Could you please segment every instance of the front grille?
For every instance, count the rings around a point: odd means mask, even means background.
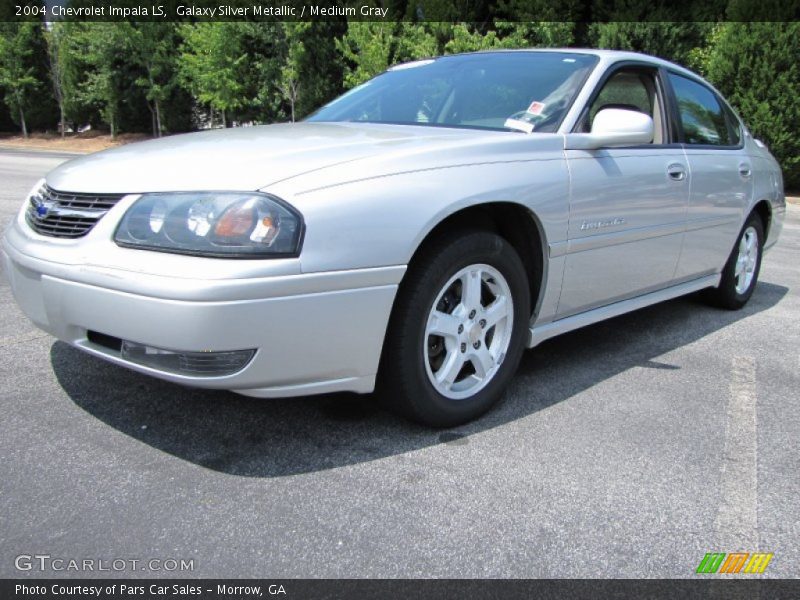
[[[101,218],[122,198],[125,194],[91,194],[63,192],[54,190],[45,185],[30,197],[26,217],[27,222],[32,229],[42,235],[63,238],[78,238],[86,235]]]

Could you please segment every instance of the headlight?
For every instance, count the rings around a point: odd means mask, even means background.
[[[303,224],[300,214],[281,200],[263,193],[216,192],[169,193],[144,194],[128,209],[117,229],[114,239],[121,246],[177,253],[219,257],[257,258],[295,256],[299,253]]]

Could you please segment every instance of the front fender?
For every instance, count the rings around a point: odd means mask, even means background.
[[[469,207],[492,202],[510,202],[524,206],[537,216],[544,237],[550,244],[565,240],[568,223],[568,171],[563,157],[443,168],[371,178],[293,195],[286,190],[270,190],[291,203],[301,211],[306,223],[306,235],[300,259],[303,272],[350,269],[407,264],[425,237],[448,216]]]

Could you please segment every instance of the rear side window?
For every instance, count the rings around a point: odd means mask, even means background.
[[[714,93],[704,85],[670,72],[669,77],[677,99],[679,112],[686,144],[703,145],[732,146],[738,144],[738,135],[734,136],[734,131],[730,129],[727,116]]]
[[[741,141],[741,127],[739,121],[728,107],[725,107],[725,114],[731,137],[731,145],[739,145]]]

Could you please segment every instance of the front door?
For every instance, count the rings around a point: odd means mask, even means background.
[[[566,152],[571,177],[570,210],[567,252],[558,316],[564,317],[666,287],[673,281],[681,247],[689,194],[689,173],[684,151],[678,144],[670,144],[663,90],[656,70],[639,67],[621,67],[607,79],[579,123],[577,131],[587,131],[595,113],[605,107],[623,108],[645,112],[653,118],[655,126],[654,143],[644,146],[586,151],[572,150]]]

